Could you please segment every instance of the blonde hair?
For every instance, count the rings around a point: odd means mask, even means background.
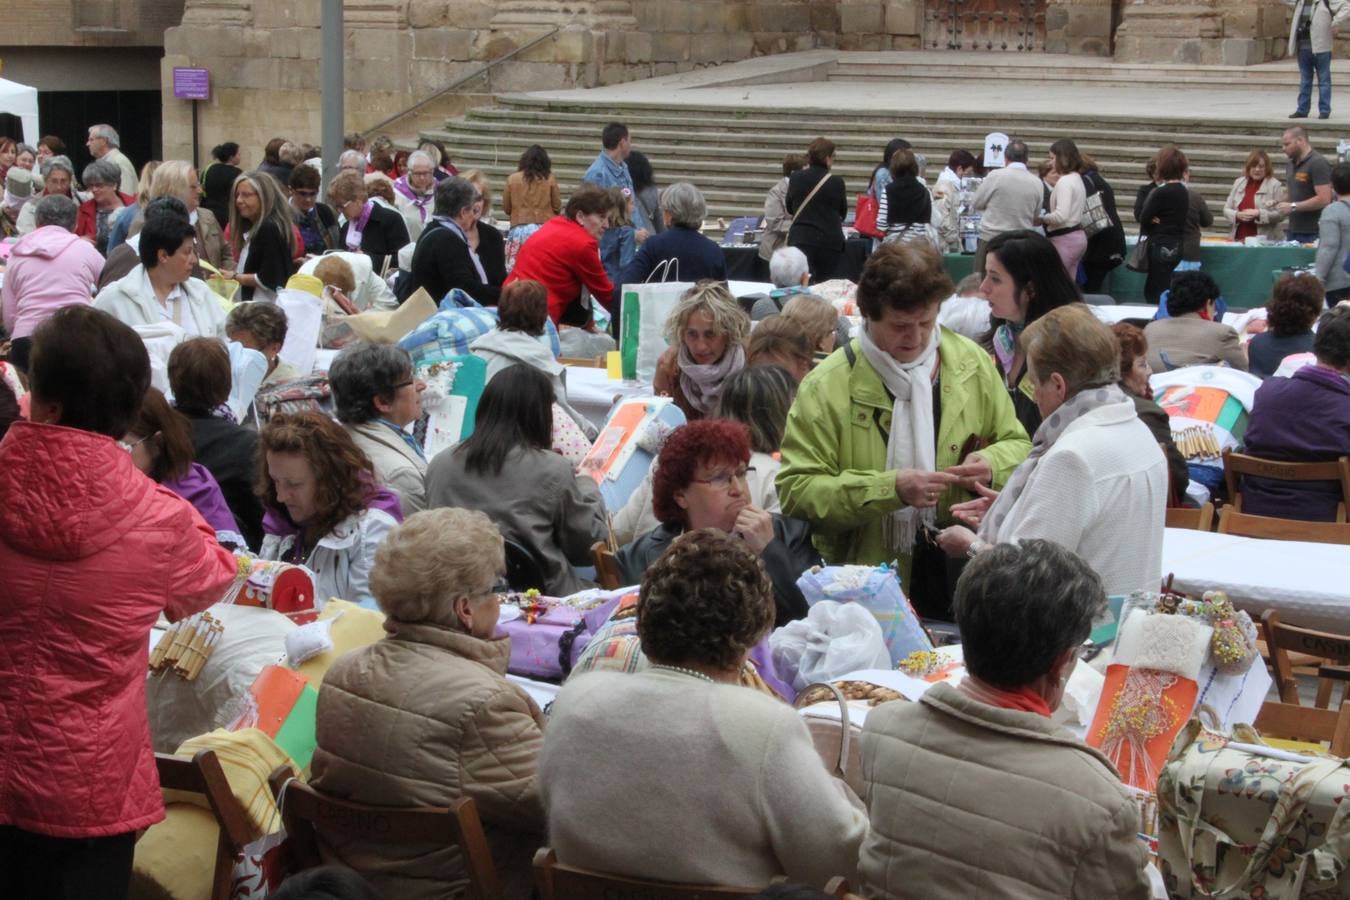
[[[723,282],[706,279],[698,282],[683,295],[672,310],[666,322],[664,332],[667,341],[677,346],[681,341],[689,319],[694,313],[701,312],[707,314],[712,320],[717,331],[727,336],[729,345],[743,343],[750,332],[750,320]]]
[[[395,200],[393,181],[384,172],[372,172],[364,175],[364,183],[368,198],[377,196],[392,204]]]
[[[149,186],[148,200],[153,200],[163,196],[173,196],[187,204],[189,203],[193,180],[191,176],[193,166],[190,162],[179,160],[171,160],[161,163],[155,171]]]
[[[481,169],[470,169],[459,176],[472,183],[482,197],[483,209],[483,218],[491,215],[493,195],[486,175]]]
[[[326,255],[318,261],[312,274],[326,286],[333,286],[350,295],[355,292],[355,276],[352,267],[347,261],[336,255]]]
[[[480,594],[491,590],[498,576],[505,570],[504,546],[500,531],[485,514],[479,511],[456,508],[438,508],[415,513],[389,534],[377,550],[369,584],[379,606],[389,618],[402,622],[449,621],[448,606],[456,596]]]
[[[245,172],[236,177],[230,192],[229,227],[232,253],[237,260],[241,252],[246,235],[253,235],[261,224],[271,222],[285,243],[291,259],[295,257],[297,248],[293,222],[289,211],[290,206],[278,181],[269,174],[257,172]],[[239,186],[247,182],[259,197],[260,211],[256,221],[250,221],[240,216],[235,199]]]
[[[838,314],[831,303],[813,294],[796,294],[790,298],[782,308],[781,315],[785,318],[798,322],[806,333],[813,350],[821,349],[822,343],[830,336],[835,334],[838,323]]]
[[[368,195],[366,183],[362,175],[354,172],[342,172],[333,178],[328,187],[327,195],[330,202],[340,205],[353,200],[359,195]]]
[[[139,174],[139,184],[137,196],[137,202],[143,208],[153,197],[151,193],[151,185],[157,170],[161,164],[159,160],[150,160],[145,163]]]
[[[1042,384],[1053,373],[1058,373],[1066,380],[1068,396],[1072,396],[1086,389],[1116,384],[1120,376],[1120,346],[1114,333],[1083,304],[1077,303],[1056,308],[1035,321],[1022,332],[1021,339],[1029,367],[1037,382]]]

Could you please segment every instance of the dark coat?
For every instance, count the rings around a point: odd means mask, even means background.
[[[229,212],[234,180],[243,172],[238,167],[218,162],[210,163],[201,176],[204,193],[200,201],[200,205],[211,210],[222,227],[229,222]]]
[[[371,258],[375,272],[382,273],[387,257],[394,256],[393,264],[396,264],[396,253],[410,241],[405,221],[399,213],[374,202],[362,236],[360,250]],[[340,246],[346,246],[345,241],[352,222],[347,222],[342,225],[340,233]]]
[[[631,261],[622,270],[620,284],[615,286],[614,302],[618,301],[622,284],[638,284],[644,282],[663,261],[673,259],[677,263],[670,268],[667,280],[686,282],[695,282],[702,279],[727,280],[725,258],[721,247],[692,228],[677,225],[648,238]]]
[[[256,550],[261,546],[263,510],[261,502],[253,490],[257,474],[258,433],[216,416],[183,410],[190,423],[195,461],[205,467],[215,479],[251,550]]]
[[[776,514],[772,514],[775,539],[767,545],[761,557],[773,585],[776,609],[775,628],[806,616],[809,607],[796,582],[807,569],[824,563],[811,542],[810,526],[804,521]],[[638,584],[649,566],[663,554],[673,540],[683,533],[684,527],[678,524],[662,524],[621,548],[615,557],[626,584]]]
[[[797,215],[788,233],[788,246],[817,247],[842,250],[845,243],[842,224],[849,210],[844,179],[820,165],[813,165],[790,175],[786,197],[786,208],[789,214]],[[799,209],[822,178],[829,178],[800,213]]]
[[[885,222],[878,222],[879,227],[891,228],[911,224],[929,224],[932,216],[932,197],[927,187],[913,177],[901,176],[892,180],[885,188],[887,205]]]
[[[260,284],[274,291],[282,289],[294,271],[291,249],[286,237],[269,221],[260,224],[249,242],[249,250],[241,271],[255,276]],[[246,301],[253,299],[253,287],[241,287],[240,299]]]
[[[1259,457],[1292,462],[1330,461],[1350,452],[1350,383],[1336,372],[1317,366],[1305,366],[1288,378],[1274,377],[1265,380],[1256,392],[1245,439],[1245,452]],[[1241,482],[1244,513],[1309,521],[1333,521],[1341,490],[1338,482],[1286,482],[1247,476]]]
[[[479,260],[488,278],[487,284],[481,280],[471,258],[467,244],[455,232],[434,220],[430,220],[416,244],[410,268],[409,296],[419,288],[425,288],[434,302],[439,302],[452,289],[459,287],[483,305],[497,305],[505,275],[505,247],[500,233],[490,226],[478,222],[479,244]]]

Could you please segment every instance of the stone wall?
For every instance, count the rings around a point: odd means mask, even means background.
[[[1046,52],[1105,57],[1112,55],[1112,37],[1121,0],[1048,0],[1045,16],[1046,40]]]
[[[178,24],[183,14],[184,0],[9,0],[0,4],[0,47],[119,47],[158,46],[162,44],[164,30]]]
[[[1250,65],[1286,56],[1290,8],[1278,0],[1135,0],[1123,8],[1122,22],[1115,35],[1117,61],[1237,65]]]

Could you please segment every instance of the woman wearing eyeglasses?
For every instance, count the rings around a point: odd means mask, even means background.
[[[317,256],[339,247],[340,240],[337,215],[331,207],[318,201],[321,179],[320,173],[313,166],[301,165],[293,170],[289,180],[291,215],[301,236],[304,252],[309,255]]]
[[[713,418],[690,423],[676,430],[662,447],[656,463],[652,489],[652,509],[661,524],[620,549],[616,557],[626,584],[638,584],[649,566],[657,560],[677,537],[686,531],[712,527],[737,536],[763,561],[775,589],[775,628],[806,615],[808,607],[795,582],[805,570],[822,562],[811,542],[809,527],[804,522],[760,509],[751,503],[750,480],[751,448],[749,428],[738,422]]]

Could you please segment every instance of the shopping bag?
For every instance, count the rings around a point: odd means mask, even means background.
[[[303,674],[278,666],[268,666],[262,670],[252,684],[228,730],[235,731],[255,727],[265,734],[303,770],[308,770],[316,745],[316,717],[318,693]]]
[[[790,681],[794,689],[802,692],[809,684],[834,680],[850,672],[863,669],[890,669],[892,665],[880,626],[872,615],[859,605],[825,600],[813,605],[805,619],[793,621],[773,632],[770,637],[773,664],[780,677]]]
[[[884,232],[880,231],[877,225],[879,206],[877,199],[865,193],[857,195],[855,202],[855,209],[854,228],[862,235],[878,239],[884,237]]]
[[[1147,247],[1148,237],[1140,235],[1126,263],[1126,268],[1134,272],[1147,273],[1148,269],[1148,251]]]
[[[308,292],[291,288],[283,288],[277,292],[276,303],[285,312],[287,325],[285,340],[278,356],[304,375],[313,372],[319,346],[324,314],[324,301]]]
[[[868,611],[877,620],[893,666],[914,652],[933,649],[932,641],[922,627],[918,616],[901,588],[898,576],[889,565],[877,566],[850,565],[840,566],[815,566],[803,574],[796,583],[810,606],[826,599],[840,603],[855,603]]]
[[[664,331],[669,314],[683,294],[694,285],[685,282],[664,280],[670,272],[669,260],[656,267],[646,283],[623,286],[621,290],[621,315],[620,348],[623,377],[628,380],[639,380],[649,383],[653,380],[658,359],[667,347]]]

